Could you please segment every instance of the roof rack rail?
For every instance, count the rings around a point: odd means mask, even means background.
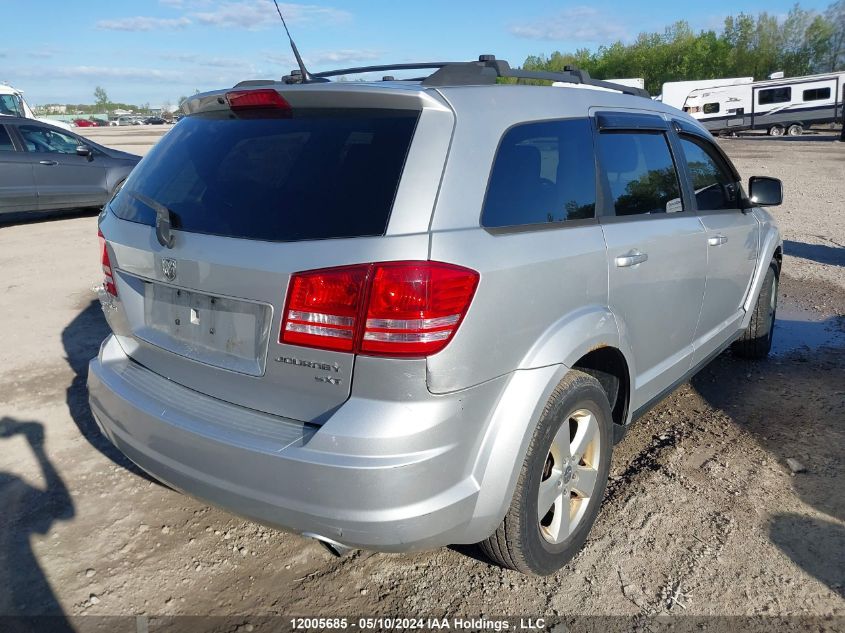
[[[312,81],[325,81],[332,77],[354,74],[402,70],[436,69],[430,76],[405,81],[421,81],[422,85],[429,87],[464,85],[484,85],[495,84],[498,77],[507,78],[541,80],[585,85],[612,90],[635,96],[650,98],[649,93],[642,89],[591,78],[588,72],[571,66],[565,66],[563,72],[535,71],[511,68],[507,61],[496,59],[495,55],[480,55],[477,61],[455,62],[430,62],[378,65],[347,68],[311,73]],[[282,79],[286,83],[301,83],[302,75],[295,71]]]

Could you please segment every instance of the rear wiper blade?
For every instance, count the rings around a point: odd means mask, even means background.
[[[171,223],[175,215],[168,207],[138,192],[129,192],[130,196],[134,197],[156,212],[156,236],[159,243],[168,249],[173,248],[174,238],[171,232]]]

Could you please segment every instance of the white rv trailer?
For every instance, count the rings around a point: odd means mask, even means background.
[[[845,72],[839,72],[797,77],[772,79],[742,85],[704,87],[690,92],[682,108],[714,133],[754,129],[766,129],[770,135],[780,136],[786,133],[793,136],[799,135],[813,124],[838,121],[842,119],[845,96]]]
[[[644,78],[623,78],[619,79],[611,79],[601,80],[629,87],[644,89],[645,85],[645,81]],[[583,88],[613,91],[613,90],[589,85],[587,84],[575,84],[564,82],[553,82],[552,86],[558,87],[577,88]]]
[[[702,88],[748,84],[753,83],[753,77],[738,77],[734,78],[712,79],[702,80],[667,82],[663,84],[661,94],[654,98],[676,108],[682,109],[689,94],[696,89]]]

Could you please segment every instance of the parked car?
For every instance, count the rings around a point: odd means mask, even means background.
[[[98,124],[92,120],[79,118],[73,121],[74,126],[79,127],[97,127]]]
[[[772,341],[782,250],[781,234],[763,206],[781,203],[781,183],[773,178],[751,178],[747,195],[736,169],[698,121],[634,88],[599,82],[578,71],[533,73],[513,69],[504,61],[483,57],[477,62],[444,65],[420,82],[319,83],[344,71],[321,73],[314,82],[247,84],[192,97],[190,113],[157,144],[100,216],[103,301],[112,332],[89,365],[90,408],[104,434],[137,465],[172,486],[253,519],[316,539],[338,553],[350,548],[403,551],[477,542],[493,561],[526,573],[550,574],[581,548],[600,509],[614,444],[633,421],[726,348],[746,358],[766,357]],[[557,80],[574,88],[495,84],[497,77]]]
[[[165,119],[157,116],[150,116],[152,117],[147,117],[144,121],[145,124],[150,125],[162,125],[166,123]]]
[[[143,117],[140,117],[132,115],[125,115],[118,117],[115,124],[120,126],[143,125]]]
[[[26,118],[8,117],[0,119],[0,213],[74,208],[101,207],[116,192],[141,157],[102,146],[71,132]]]

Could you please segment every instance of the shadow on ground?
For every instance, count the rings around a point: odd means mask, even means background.
[[[30,224],[58,220],[64,220],[82,217],[90,217],[99,214],[102,209],[96,208],[84,208],[82,209],[59,210],[53,211],[25,211],[21,212],[5,213],[0,216],[0,227],[22,224]]]
[[[770,136],[767,134],[740,134],[735,137],[719,137],[725,139],[747,141],[764,141],[780,143],[804,143],[808,142],[817,143],[830,143],[840,141],[840,133],[837,131],[821,131],[819,132],[808,132],[799,136],[792,137],[787,135],[779,137]]]
[[[74,506],[66,485],[47,456],[44,446],[44,426],[40,422],[19,420],[4,416],[0,421],[0,444],[17,436],[23,436],[38,463],[45,484],[43,489],[33,486],[14,473],[0,472],[0,583],[0,616],[57,616],[50,618],[51,631],[62,633],[74,631],[64,617],[62,608],[37,560],[31,544],[31,536],[47,534],[56,521],[69,520],[75,516]],[[13,621],[11,630],[21,623]],[[0,629],[4,628],[0,617]]]
[[[835,335],[842,332],[842,319],[835,317],[820,321],[789,320],[776,322],[775,337],[793,341],[762,362],[746,361],[725,353],[692,379],[691,384],[711,405],[727,412],[738,425],[750,433],[777,461],[786,473],[786,459],[797,459],[807,470],[793,475],[792,484],[798,499],[818,512],[790,512],[769,516],[769,538],[792,562],[845,598],[845,526],[845,469],[843,455],[845,443],[845,344]],[[819,331],[833,333],[834,338],[819,338]]]
[[[70,415],[84,438],[95,448],[116,464],[150,481],[155,481],[120,452],[100,431],[92,415],[88,402],[87,380],[88,366],[90,359],[97,355],[101,343],[110,333],[98,300],[93,300],[62,330],[62,342],[64,347],[66,360],[74,372],[74,377],[66,392],[66,402]]]
[[[845,266],[845,248],[834,246],[811,244],[789,240],[784,240],[784,250],[785,254],[817,262],[823,264],[832,265]]]

